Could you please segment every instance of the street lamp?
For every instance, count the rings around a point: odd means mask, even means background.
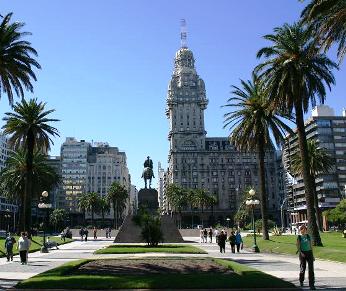
[[[260,202],[259,200],[255,198],[255,193],[256,193],[254,189],[250,189],[249,192],[249,196],[246,201],[246,206],[248,206],[252,211],[252,223],[254,239],[254,244],[252,247],[253,252],[260,252],[260,251],[257,245],[256,240],[255,222],[254,215],[254,208],[255,208],[257,204],[258,206]]]
[[[11,216],[10,211],[9,209],[6,209],[6,214],[4,216],[7,221],[7,232],[9,232],[10,224],[10,220]]]
[[[48,197],[48,193],[47,191],[43,191],[41,195],[40,200],[41,201],[38,205],[38,208],[42,209],[46,211],[45,216],[46,217],[49,210],[50,209],[52,208],[52,204],[48,203],[45,203]],[[43,221],[43,244],[40,251],[42,252],[40,253],[48,253],[48,249],[46,245],[45,228],[45,224]]]
[[[227,221],[227,225],[229,229],[230,227],[230,220],[232,220],[228,217],[226,219]]]

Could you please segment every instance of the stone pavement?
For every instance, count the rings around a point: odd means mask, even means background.
[[[7,263],[5,258],[0,258],[0,289],[13,287],[17,282],[61,265],[72,260],[90,258],[122,258],[141,257],[152,256],[154,255],[149,253],[143,254],[132,254],[94,255],[93,252],[112,243],[113,239],[100,238],[95,241],[92,239],[87,242],[82,242],[77,240],[71,243],[60,246],[60,250],[52,250],[47,254],[42,254],[38,252],[29,254],[29,260],[28,265],[20,265],[18,256],[15,256],[14,262]],[[245,250],[238,254],[231,254],[229,245],[227,245],[225,254],[221,254],[217,245],[208,243],[204,244],[198,243],[199,238],[193,237],[184,237],[184,239],[191,242],[191,244],[200,247],[208,252],[208,256],[233,260],[258,269],[262,271],[298,285],[299,262],[297,257],[283,255],[259,253],[255,254]],[[315,260],[316,285],[317,289],[330,290],[346,290],[346,264],[320,260]],[[207,256],[202,254],[181,254],[181,256],[188,257],[192,257]],[[165,254],[155,253],[154,256],[176,256],[176,254]]]

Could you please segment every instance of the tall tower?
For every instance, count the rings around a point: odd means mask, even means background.
[[[174,61],[174,71],[168,87],[166,115],[169,120],[169,131],[168,138],[170,142],[169,156],[168,160],[169,164],[169,182],[178,183],[184,185],[184,172],[193,167],[193,163],[197,168],[197,152],[205,150],[205,143],[206,133],[204,123],[204,112],[208,103],[206,96],[205,86],[204,82],[198,75],[195,68],[195,62],[192,51],[187,48],[186,37],[185,22],[183,23],[181,36],[182,40],[182,46],[176,53]],[[188,159],[190,163],[190,167],[183,165]],[[190,187],[193,185],[185,185]]]

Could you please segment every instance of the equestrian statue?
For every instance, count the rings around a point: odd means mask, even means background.
[[[148,156],[144,163],[144,169],[142,173],[142,177],[144,180],[145,184],[145,188],[147,188],[147,180],[149,180],[149,189],[151,188],[151,184],[152,178],[155,178],[153,170],[153,163],[149,156]]]

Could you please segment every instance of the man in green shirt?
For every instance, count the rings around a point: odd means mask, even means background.
[[[308,263],[309,281],[309,285],[311,290],[315,290],[314,281],[315,283],[314,276],[314,268],[313,264],[314,260],[312,249],[311,240],[310,236],[307,233],[307,229],[305,225],[302,225],[299,230],[301,234],[297,236],[297,249],[299,253],[300,265],[300,272],[299,276],[300,286],[303,286],[304,278],[305,277],[306,263]]]

